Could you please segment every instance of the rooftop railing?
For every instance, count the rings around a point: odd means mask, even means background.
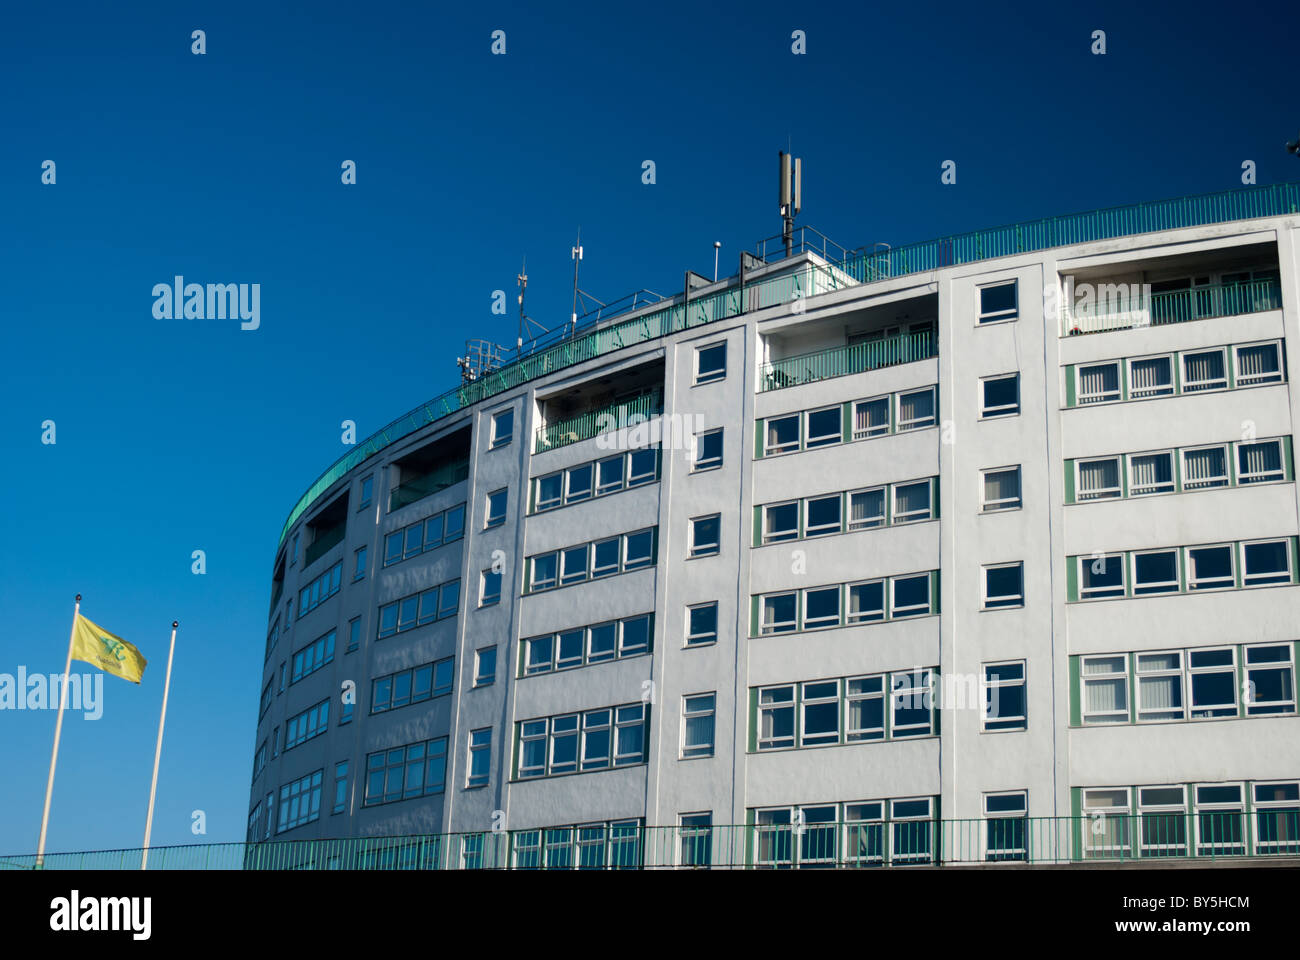
[[[534,453],[539,453],[584,440],[643,421],[662,412],[661,395],[659,390],[652,390],[626,401],[613,404],[545,425],[536,432]]]
[[[1085,306],[1062,304],[1061,335],[1065,336],[1186,322],[1195,320],[1233,316],[1282,309],[1280,282],[1275,279],[1261,279],[1243,282],[1205,286],[1146,295],[1137,285],[1124,285],[1122,294],[1100,297]]]
[[[1208,864],[1222,861],[1235,864],[1300,857],[1300,811],[1293,806],[1280,809],[1169,811],[1069,817],[872,820],[701,826],[642,826],[633,822],[415,836],[164,846],[149,849],[149,870],[267,870],[300,869],[395,870],[428,869],[786,869],[1019,864],[1063,865],[1093,863],[1111,865],[1177,860]],[[139,870],[142,850],[130,849],[47,854],[40,868],[34,855],[0,857],[0,870]]]
[[[855,254],[827,267],[817,266],[788,275],[746,285],[743,293],[734,286],[690,302],[688,311],[680,303],[591,331],[581,331],[565,341],[544,347],[534,340],[525,356],[472,382],[454,388],[402,416],[362,442],[323,473],[294,505],[282,529],[280,544],[303,513],[339,479],[389,445],[438,420],[533,379],[617,350],[699,324],[739,315],[742,306],[749,311],[793,299],[792,288],[804,297],[851,285],[999,257],[1136,234],[1300,212],[1300,183],[1288,183],[1109,208],[967,233],[870,253]]]
[[[784,358],[761,365],[760,391],[769,391],[936,357],[938,353],[935,335],[929,331],[920,331]]]

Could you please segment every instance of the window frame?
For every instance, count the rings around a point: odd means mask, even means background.
[[[721,512],[690,518],[688,528],[688,559],[716,556],[721,554]],[[701,543],[698,538],[700,525],[711,521],[716,522],[717,536],[714,541]]]
[[[1024,561],[1016,561],[982,565],[981,570],[981,611],[1023,608],[1025,603]],[[989,592],[989,575],[990,571],[1014,569],[1019,570],[1019,593],[992,596]]]
[[[720,427],[702,431],[695,435],[695,443],[692,454],[698,454],[702,453],[703,441],[707,438],[718,437],[718,448],[716,457],[692,457],[690,473],[698,473],[723,467],[724,458],[723,451],[724,427]]]
[[[976,326],[984,326],[990,324],[1010,321],[1018,319],[1019,313],[1018,277],[1008,280],[1001,280],[992,282],[977,284],[978,309]],[[998,310],[986,310],[984,303],[984,292],[1009,286],[1012,290],[1013,307]]]
[[[1107,403],[1123,401],[1124,388],[1123,373],[1120,360],[1104,360],[1078,364],[1075,368],[1075,406],[1091,406]],[[1106,366],[1114,367],[1115,373],[1115,388],[1112,396],[1110,391],[1105,391],[1095,394],[1084,394],[1082,387],[1082,375],[1085,370]]]
[[[979,490],[981,509],[981,514],[991,514],[1023,509],[1022,470],[1022,464],[981,469]],[[1014,498],[1005,498],[994,500],[987,500],[987,482],[990,477],[1013,472],[1015,474],[1016,488],[1016,494]]]
[[[512,443],[514,428],[514,407],[510,406],[496,410],[491,415],[491,427],[489,437],[489,450],[499,449]],[[501,432],[501,423],[507,424],[508,431],[503,438]]]
[[[684,647],[702,646],[716,643],[718,639],[718,601],[709,601],[686,606],[686,622]],[[700,633],[693,633],[693,613],[698,610],[703,611],[710,609],[713,611],[713,630]]]
[[[1155,450],[1124,454],[1125,484],[1128,498],[1134,498],[1179,492],[1178,487],[1178,467],[1179,461],[1176,456],[1177,448],[1166,448]],[[1135,479],[1134,459],[1145,457],[1165,457],[1168,465],[1168,481],[1151,484],[1149,490],[1145,484],[1139,489]]]
[[[1239,542],[1240,557],[1238,559],[1239,564],[1236,569],[1240,571],[1240,584],[1243,589],[1252,589],[1260,587],[1294,584],[1295,578],[1291,537],[1274,537]],[[1266,571],[1260,574],[1251,574],[1248,563],[1249,547],[1280,544],[1284,565],[1281,572],[1275,569]]]
[[[485,512],[484,529],[491,529],[505,524],[507,517],[509,487],[502,487],[487,494],[485,504]],[[499,496],[499,513],[494,513],[495,501]]]
[[[1080,686],[1080,724],[1084,726],[1109,726],[1117,724],[1127,724],[1132,721],[1133,703],[1129,653],[1081,655],[1079,672]],[[1113,710],[1089,712],[1087,708],[1088,701],[1087,688],[1089,684],[1111,685],[1117,681],[1122,694],[1123,706]],[[1088,673],[1087,666],[1090,661],[1119,661],[1119,670],[1110,670],[1104,673]],[[1099,717],[1109,717],[1114,719],[1096,719]]]
[[[988,376],[980,379],[980,420],[988,420],[1020,415],[1020,375],[1017,371],[1012,373]],[[1013,383],[1015,398],[1013,403],[990,407],[988,403],[987,392],[988,385],[992,383],[1001,383],[1009,380]]]
[[[708,758],[714,756],[716,741],[717,691],[685,694],[681,697],[682,707],[680,759]],[[710,733],[707,743],[691,742],[691,720],[700,720],[708,717]],[[692,708],[692,701],[703,702],[707,697],[707,707],[699,706]]]
[[[1285,382],[1285,363],[1281,340],[1269,340],[1232,345],[1232,362],[1233,384],[1238,387],[1260,386]],[[1276,372],[1272,374],[1245,374],[1241,373],[1240,352],[1244,350],[1259,349],[1271,346],[1277,365]]]
[[[1124,381],[1128,386],[1127,394],[1123,399],[1150,399],[1176,395],[1176,388],[1178,367],[1175,353],[1162,353],[1125,358],[1125,373],[1128,378]],[[1168,363],[1169,377],[1168,381],[1153,388],[1135,388],[1131,385],[1136,381],[1133,372],[1134,364],[1164,360]]]

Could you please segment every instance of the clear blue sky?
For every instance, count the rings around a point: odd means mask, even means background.
[[[583,287],[608,300],[638,288],[676,290],[686,267],[708,274],[716,239],[729,273],[741,247],[776,232],[775,153],[789,142],[804,160],[804,222],[846,245],[919,240],[1039,216],[1240,186],[1241,161],[1256,160],[1260,184],[1300,178],[1300,162],[1282,149],[1298,130],[1295,5],[1104,5],[745,4],[722,10],[707,4],[294,4],[10,4],[0,36],[0,272],[6,361],[0,387],[4,551],[0,555],[0,673],[61,671],[75,592],[88,616],[136,644],[152,662],[140,688],[107,676],[105,716],[93,722],[68,714],[54,797],[49,850],[138,846],[142,834],[170,620],[182,622],[159,789],[154,843],[193,842],[191,811],[206,811],[208,841],[243,840],[274,548],[286,513],[317,474],[342,453],[340,421],[354,419],[362,436],[451,385],[468,335],[513,340],[515,320],[490,314],[492,290],[513,293],[521,256],[528,255],[530,314],[553,326],[567,317],[573,232],[583,226]],[[0,711],[0,854],[35,851],[55,714]],[[242,333],[234,321],[153,319],[151,287],[179,273],[196,282],[261,283],[261,329]],[[507,55],[489,55],[492,30],[507,31]],[[791,55],[791,30],[807,31],[807,55]],[[1090,55],[1092,30],[1106,30],[1108,54]],[[957,185],[940,185],[940,163],[957,161]],[[207,55],[191,55],[191,30],[206,30]],[[340,184],[342,161],[357,162],[358,185]],[[207,575],[190,573],[192,550],[206,550]],[[40,184],[42,161],[57,162],[57,185]],[[56,421],[57,444],[40,444],[44,420]],[[657,163],[657,184],[640,182],[645,159]]]

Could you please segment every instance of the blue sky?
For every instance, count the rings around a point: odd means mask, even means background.
[[[456,382],[455,360],[470,335],[513,341],[516,321],[490,314],[493,289],[513,297],[521,257],[528,256],[529,314],[554,326],[569,314],[572,235],[583,227],[583,287],[608,301],[638,288],[675,291],[686,268],[709,274],[715,239],[730,273],[740,249],[777,232],[775,154],[789,142],[804,162],[804,222],[849,247],[881,241],[897,244],[1025,219],[1240,186],[1242,160],[1256,160],[1260,185],[1300,178],[1300,162],[1282,149],[1297,133],[1293,5],[1262,5],[1229,17],[1210,5],[1043,5],[681,4],[322,4],[26,4],[10,8],[1,37],[0,263],[6,360],[0,386],[4,550],[0,555],[0,673],[61,671],[75,592],[88,616],[137,645],[152,662],[140,688],[107,676],[103,719],[67,718],[54,797],[50,851],[140,845],[171,619],[181,622],[154,831],[155,844],[243,840],[274,548],[286,513],[318,473],[342,453],[340,422],[352,418],[363,436]],[[0,711],[0,853],[34,852],[54,724],[53,711]],[[192,282],[261,283],[261,329],[244,332],[234,320],[155,320],[151,289],[179,273]],[[506,30],[507,55],[489,54],[492,30]],[[957,161],[957,185],[940,184],[940,163]],[[206,30],[207,54],[191,54],[191,30]],[[1094,29],[1106,30],[1107,55],[1089,53]],[[357,185],[340,184],[342,161],[356,161]],[[792,30],[806,30],[807,54],[791,54]],[[207,836],[191,835],[192,811],[205,811]],[[190,573],[194,549],[206,551],[207,574]],[[41,184],[42,161],[57,163],[57,184]],[[42,421],[55,420],[57,443],[41,444]],[[656,162],[656,184],[641,183],[642,161]]]

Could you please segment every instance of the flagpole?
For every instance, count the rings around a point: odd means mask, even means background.
[[[43,868],[46,839],[56,765],[60,742],[62,725],[68,690],[68,683],[81,596],[77,594],[75,599],[74,614],[70,634],[67,659],[62,679],[60,701],[46,791],[35,867],[39,869]]]
[[[155,756],[142,853],[141,871],[146,869],[149,849],[162,744],[165,719],[167,709],[171,675],[178,621],[173,620],[169,652]]]

